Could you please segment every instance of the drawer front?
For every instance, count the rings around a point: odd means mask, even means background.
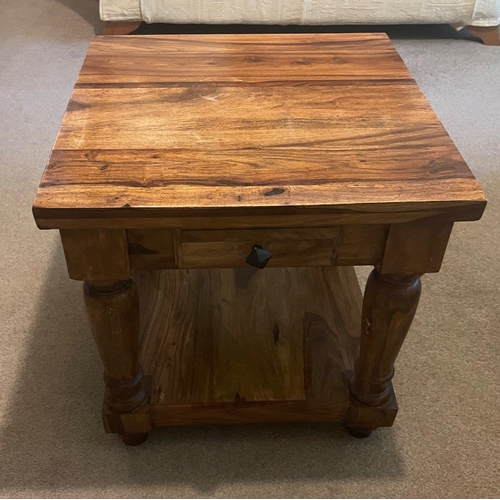
[[[338,226],[333,228],[295,229],[269,229],[181,231],[177,244],[178,268],[230,268],[247,267],[246,260],[255,245],[259,245],[265,250],[272,254],[268,267],[328,266],[332,264],[335,248],[340,232]]]
[[[323,228],[292,228],[225,230],[179,230],[158,228],[154,229],[127,229],[128,250],[131,269],[213,268],[236,268],[248,266],[245,262],[254,245],[258,244],[274,255],[266,266],[275,267],[292,267],[342,265],[366,265],[379,263],[383,255],[388,229],[387,225],[349,225]]]

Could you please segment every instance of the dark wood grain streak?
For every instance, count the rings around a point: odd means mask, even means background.
[[[139,86],[142,88],[154,88],[192,87],[194,82],[186,81],[167,82],[161,81],[145,81],[139,82],[110,82],[88,83],[76,83],[74,88],[87,89],[126,88],[136,88]],[[337,80],[314,80],[314,86],[364,86],[364,85],[372,87],[399,84],[397,85],[414,84],[414,80],[409,78],[389,79],[369,79],[371,80],[358,79],[353,75],[351,79]],[[262,87],[282,85],[282,80],[278,80],[254,81],[212,80],[207,85],[211,84],[214,86],[222,84],[226,87],[234,87],[257,86]],[[311,81],[307,79],[302,80],[298,79],[292,81],[286,82],[289,87],[311,86]]]

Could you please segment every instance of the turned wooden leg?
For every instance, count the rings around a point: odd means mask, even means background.
[[[482,41],[484,45],[495,46],[500,46],[500,27],[498,26],[487,27],[473,26],[467,26],[466,29],[471,35],[478,37]]]
[[[355,366],[355,370],[349,381],[349,389],[356,408],[347,418],[347,425],[351,434],[357,437],[366,437],[382,423],[372,418],[377,413],[369,410],[379,408],[382,416],[390,419],[385,425],[391,425],[389,412],[384,409],[394,396],[391,382],[394,372],[393,366],[416,312],[421,290],[420,275],[384,275],[373,269],[368,279],[363,302],[362,317],[360,354]]]
[[[84,287],[84,295],[87,311],[91,321],[92,330],[104,367],[105,395],[105,403],[111,412],[119,415],[137,412],[147,402],[147,392],[143,383],[142,370],[139,361],[139,309],[138,294],[136,286],[131,280],[112,282],[85,282]],[[121,435],[126,444],[139,444],[144,441],[147,436],[147,432],[132,432],[121,423],[122,427],[113,430]]]

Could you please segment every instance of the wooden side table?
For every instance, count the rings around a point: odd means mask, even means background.
[[[479,220],[486,204],[483,192],[385,34],[302,34],[288,35],[102,36],[92,41],[34,203],[34,214],[39,228],[60,230],[70,278],[84,281],[85,301],[105,371],[104,423],[106,431],[120,434],[127,444],[140,444],[154,426],[203,423],[286,421],[345,421],[353,436],[368,436],[376,427],[392,425],[397,409],[392,383],[393,365],[417,309],[421,274],[439,270],[454,221]],[[352,265],[374,265],[362,298]]]

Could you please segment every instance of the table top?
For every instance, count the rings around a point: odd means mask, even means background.
[[[94,38],[76,84],[34,203],[34,214],[40,227],[80,227],[93,220],[112,226],[127,218],[142,220],[161,217],[318,214],[352,214],[381,221],[390,213],[435,215],[452,220],[472,220],[480,218],[485,206],[484,193],[386,35],[382,34],[267,34],[263,35],[201,35],[101,36]]]

